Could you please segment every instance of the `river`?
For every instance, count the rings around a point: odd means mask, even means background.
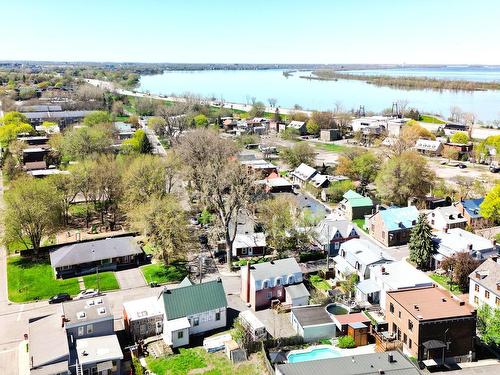
[[[341,103],[346,110],[357,109],[363,104],[366,111],[378,112],[390,107],[395,100],[408,100],[408,106],[429,113],[437,114],[447,117],[451,107],[458,106],[465,112],[473,112],[481,121],[492,121],[500,118],[500,91],[482,91],[470,92],[460,91],[408,90],[374,86],[361,81],[351,80],[325,81],[303,79],[298,75],[309,75],[310,72],[295,73],[291,76],[285,77],[280,70],[218,70],[214,71],[166,71],[161,75],[141,76],[139,91],[163,95],[182,95],[189,93],[207,97],[222,98],[227,101],[239,103],[249,103],[252,97],[267,104],[268,98],[276,98],[278,107],[291,108],[297,104],[304,109],[317,110],[327,110],[335,108],[335,103]],[[367,70],[362,72],[368,74],[385,74],[435,77],[441,79],[500,80],[500,68],[491,69],[463,68],[452,68]]]

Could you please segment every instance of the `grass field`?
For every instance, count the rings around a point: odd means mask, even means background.
[[[202,348],[194,348],[192,349],[180,349],[180,354],[155,359],[147,356],[146,360],[149,370],[157,374],[172,375],[186,375],[190,373],[195,373],[207,375],[231,375],[235,374],[242,375],[256,375],[266,373],[260,364],[245,362],[238,365],[233,365],[224,353],[208,353]],[[201,370],[194,371],[196,368]],[[202,369],[206,369],[204,372]]]
[[[331,287],[329,283],[324,279],[318,275],[311,275],[309,279],[312,285],[317,289],[327,291],[331,289]]]
[[[18,257],[9,257],[7,270],[8,276],[8,289],[9,299],[13,302],[24,302],[43,299],[47,299],[56,294],[61,293],[68,293],[71,295],[75,295],[79,293],[79,286],[76,278],[61,280],[55,280],[52,269],[49,261],[39,261],[35,262],[28,259],[17,256]]]
[[[454,294],[457,295],[461,294],[461,292],[458,287],[457,285],[448,283],[449,279],[448,277],[444,275],[439,275],[434,273],[429,275],[429,277],[437,283],[441,285],[441,286],[450,291]]]
[[[27,237],[26,241],[26,245],[21,241],[20,240],[14,241],[12,241],[6,244],[6,248],[9,254],[18,252],[22,250],[25,250],[32,247],[31,242]]]
[[[346,148],[346,146],[337,144],[327,143],[315,143],[315,146],[318,148],[328,151],[338,153],[343,152]]]
[[[105,272],[99,273],[99,289],[97,286],[97,279],[96,274],[94,274],[83,276],[84,283],[86,288],[98,289],[101,291],[106,291],[119,289],[119,285],[116,279],[114,272],[109,271]]]
[[[447,123],[435,117],[427,115],[421,115],[419,121],[427,123],[443,124]]]
[[[162,265],[164,264],[153,264],[142,266],[140,268],[144,276],[147,283],[154,281],[154,282],[163,283],[174,282],[182,280],[187,274],[187,271],[183,263],[174,263],[168,266]]]
[[[365,223],[365,219],[353,219],[352,222],[353,222],[361,229],[367,233],[369,232],[363,227]]]

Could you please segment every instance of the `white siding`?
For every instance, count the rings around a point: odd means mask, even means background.
[[[192,335],[201,333],[209,331],[216,329],[225,327],[227,323],[227,313],[226,308],[220,308],[222,309],[213,310],[199,314],[188,316],[186,317],[191,321],[191,326],[188,332]],[[216,313],[220,311],[220,320],[216,320]],[[197,326],[194,326],[195,319],[198,319],[199,323]]]

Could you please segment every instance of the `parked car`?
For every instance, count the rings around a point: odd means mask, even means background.
[[[95,297],[99,295],[99,291],[94,289],[87,289],[82,291],[74,298],[77,299],[82,299]]]
[[[460,162],[457,166],[461,169],[467,168],[467,166],[465,164],[461,163]]]
[[[61,303],[67,301],[72,300],[71,296],[69,294],[65,293],[61,293],[53,296],[48,300],[49,304]]]

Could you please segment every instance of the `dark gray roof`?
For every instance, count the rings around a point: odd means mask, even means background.
[[[314,325],[317,325],[330,323],[335,324],[329,314],[326,310],[324,306],[306,306],[302,307],[292,308],[292,313],[302,327]]]
[[[60,118],[82,118],[93,111],[81,111],[71,111],[49,112],[28,112],[22,113],[29,119],[39,119]]]
[[[377,353],[318,360],[289,364],[276,365],[281,375],[333,375],[350,375],[373,374],[378,374],[381,369],[385,374],[398,375],[418,375],[420,373],[415,366],[399,352],[391,351],[392,352]],[[393,362],[389,362],[388,357],[389,353],[393,355]]]
[[[92,262],[107,259],[132,255],[140,254],[142,250],[133,236],[125,236],[78,243],[60,247],[50,253],[50,259],[52,267],[60,267]]]
[[[38,112],[57,111],[62,111],[62,107],[59,105],[32,105],[30,106],[24,106],[20,108],[21,113],[22,112]]]

